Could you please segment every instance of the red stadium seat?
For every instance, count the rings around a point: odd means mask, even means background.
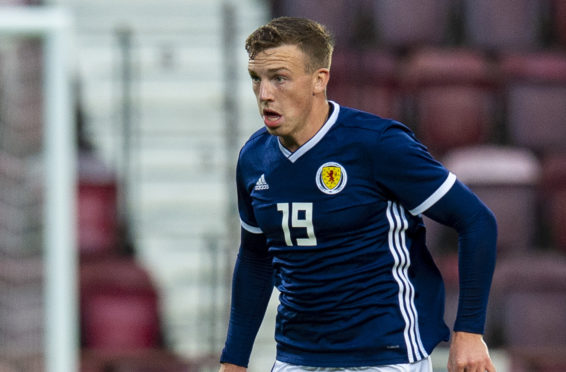
[[[529,147],[540,152],[563,149],[566,142],[566,103],[566,53],[539,53],[535,54],[516,54],[503,56],[501,63],[501,69],[504,74],[506,82],[506,100],[508,121],[507,125],[511,139],[517,145]]]
[[[511,256],[525,254],[535,243],[537,220],[537,190],[540,174],[540,165],[538,159],[530,152],[524,149],[493,146],[478,146],[451,151],[443,160],[446,167],[456,174],[458,178],[472,189],[479,197],[495,214],[498,224],[498,248],[500,256]]]
[[[495,80],[493,68],[483,55],[465,50],[420,50],[409,57],[401,76],[403,87],[413,102],[417,133],[420,139],[428,146],[433,153],[441,154],[453,148],[469,145],[484,143],[492,136],[496,104],[495,91]]]
[[[544,218],[546,225],[550,227],[552,244],[564,252],[566,252],[566,159],[566,152],[546,154],[542,160],[542,178],[541,187],[543,199]]]
[[[78,206],[78,231],[79,249],[81,258],[95,257],[103,255],[113,254],[117,250],[118,236],[118,216],[117,197],[118,187],[114,175],[104,168],[94,155],[82,153],[79,159]]]
[[[118,235],[116,202],[117,192],[117,187],[114,182],[108,183],[97,183],[79,182],[78,189],[78,209],[79,247],[81,256],[86,257],[109,253],[116,249]]]
[[[527,256],[503,259],[499,260],[493,282],[493,290],[489,313],[490,319],[489,323],[493,332],[499,332],[503,337],[503,345],[509,349],[538,350],[551,348],[566,349],[566,257],[557,255],[545,255],[539,254]]]
[[[566,48],[566,0],[554,0],[554,6],[553,11],[554,17],[555,31],[556,37],[558,41],[562,46]]]
[[[351,41],[355,27],[353,27],[356,15],[359,11],[358,7],[362,5],[362,1],[353,2],[344,0],[335,0],[331,1],[321,0],[311,0],[307,1],[301,0],[277,0],[275,6],[275,16],[285,16],[306,17],[317,21],[327,26],[335,38],[337,44],[344,45]]]
[[[359,51],[347,50],[345,51],[337,51],[334,56],[331,71],[331,76],[328,89],[328,97],[343,105],[352,107],[376,114],[383,117],[399,117],[401,106],[401,98],[397,88],[397,65],[394,56],[388,53],[374,50],[368,51]]]
[[[0,372],[17,372],[18,370],[16,367],[6,361],[0,361]]]
[[[528,346],[532,347],[549,345],[553,344],[558,345],[566,345],[566,290],[556,291],[541,291],[540,287],[537,291],[519,290],[514,290],[507,294],[504,307],[505,314],[504,321],[504,334],[508,345],[525,347]],[[544,316],[540,315],[544,309]]]
[[[445,42],[447,38],[452,14],[452,0],[374,0],[374,16],[376,27],[377,39],[382,46],[394,48],[403,48],[424,45],[439,45]]]
[[[112,351],[128,351],[160,347],[160,326],[158,296],[147,272],[132,260],[122,259],[113,259],[81,264],[80,279],[82,338],[84,347],[90,349]]]
[[[90,350],[82,353],[81,358],[81,365],[80,372],[103,372],[107,371],[118,372],[194,372],[202,370],[197,368],[197,364],[185,360],[165,350],[157,349],[148,349],[150,350],[122,352],[103,352]]]
[[[506,50],[515,50],[536,49],[540,42],[539,26],[544,5],[542,1],[522,0],[465,0],[465,32],[467,39],[467,44],[495,51]]]
[[[515,372],[561,372],[566,371],[566,347],[558,345],[560,346],[529,348],[513,348],[507,350],[510,362],[510,366],[509,370]]]

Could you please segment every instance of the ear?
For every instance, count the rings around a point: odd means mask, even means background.
[[[313,78],[313,94],[317,94],[324,93],[326,90],[328,82],[330,77],[330,73],[329,69],[325,68],[320,68],[314,73]]]

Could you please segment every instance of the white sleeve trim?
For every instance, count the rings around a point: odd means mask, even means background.
[[[246,223],[242,220],[240,219],[241,226],[247,231],[253,234],[262,234],[263,232],[261,229],[261,228],[250,225]]]
[[[449,191],[456,181],[456,175],[450,172],[448,176],[441,186],[431,195],[423,202],[415,208],[409,211],[412,215],[416,216],[421,214],[427,210],[431,207],[438,201]]]

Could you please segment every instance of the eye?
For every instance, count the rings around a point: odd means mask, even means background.
[[[250,74],[250,78],[253,83],[257,83],[261,80],[260,79],[257,75],[253,74]]]
[[[276,75],[275,77],[274,75],[274,80],[279,83],[281,83],[285,81],[287,79],[284,76],[280,75]]]

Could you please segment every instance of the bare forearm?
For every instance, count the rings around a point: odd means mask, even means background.
[[[219,372],[246,372],[247,370],[245,367],[239,366],[233,364],[227,363],[222,363],[220,367],[220,368]]]

